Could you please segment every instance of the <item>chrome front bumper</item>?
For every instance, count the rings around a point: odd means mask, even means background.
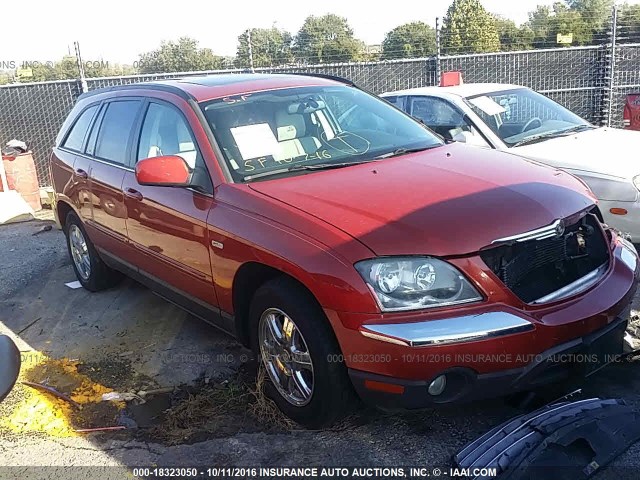
[[[434,345],[441,345],[481,340],[488,338],[518,333],[534,329],[534,325],[527,320],[506,312],[488,312],[475,315],[469,315],[445,319],[419,322],[395,324],[367,324],[360,327],[360,333],[366,337],[399,345],[414,347]]]

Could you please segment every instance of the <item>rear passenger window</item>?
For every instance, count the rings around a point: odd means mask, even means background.
[[[137,160],[166,155],[176,155],[182,157],[191,169],[195,168],[198,157],[198,153],[194,139],[185,120],[179,112],[173,108],[155,103],[150,103],[145,117],[139,142]]]
[[[94,105],[84,110],[84,112],[80,115],[71,129],[66,139],[63,144],[64,147],[75,151],[81,151],[82,149],[84,139],[92,119],[99,105]]]
[[[141,101],[135,100],[128,100],[126,101],[115,101],[108,104],[107,109],[103,117],[97,139],[94,156],[120,164],[126,164],[126,153],[127,145]]]

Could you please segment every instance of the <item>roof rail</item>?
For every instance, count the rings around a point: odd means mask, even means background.
[[[351,86],[356,86],[354,82],[350,80],[343,77],[338,76],[329,74],[308,72],[272,72],[278,74],[295,75],[315,77],[332,80]]]
[[[177,95],[186,100],[191,100],[195,98],[184,90],[174,85],[162,84],[151,82],[139,82],[130,84],[118,85],[100,88],[81,94],[78,98],[78,100],[99,94],[113,91],[144,88],[145,89],[163,91]]]

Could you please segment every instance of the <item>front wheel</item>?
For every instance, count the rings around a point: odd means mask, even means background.
[[[347,413],[355,397],[341,353],[329,322],[313,297],[295,281],[286,277],[280,277],[268,282],[258,289],[251,303],[250,312],[252,348],[267,372],[268,380],[265,387],[267,395],[272,398],[283,413],[298,423],[310,428],[318,428],[328,426]]]

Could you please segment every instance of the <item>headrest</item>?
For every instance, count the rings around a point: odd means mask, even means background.
[[[277,137],[279,142],[304,137],[306,129],[303,115],[299,114],[291,114],[286,111],[278,111],[276,114]]]

